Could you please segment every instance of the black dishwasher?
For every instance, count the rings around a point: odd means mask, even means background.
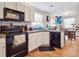
[[[50,32],[50,46],[53,47],[61,48],[61,32]]]

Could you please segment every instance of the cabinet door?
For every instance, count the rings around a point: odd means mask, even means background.
[[[37,45],[36,44],[36,39],[35,35],[37,34],[34,33],[33,33],[29,34],[28,44],[29,42],[28,47],[28,52],[32,51],[32,50],[36,49]]]
[[[49,32],[44,32],[43,35],[43,43],[44,45],[48,45],[48,47],[50,43]]]
[[[31,8],[29,7],[25,7],[25,21],[31,21]]]
[[[17,3],[17,10],[23,12],[25,11],[25,6],[23,4]]]
[[[5,51],[6,47],[3,45],[5,44],[0,44],[0,57],[6,57],[6,49]]]
[[[29,16],[30,18],[29,12],[29,8],[27,7],[25,7],[25,21],[30,21]]]
[[[42,37],[43,33],[42,32],[38,32],[36,35],[37,43],[37,47],[41,46],[42,44],[43,46],[43,35]]]
[[[0,2],[0,19],[3,19],[3,13],[4,3],[2,2]]]
[[[61,48],[63,48],[65,44],[64,32],[61,32]]]
[[[30,14],[31,17],[30,16],[31,20],[32,21],[34,21],[34,8],[31,7],[31,11],[30,9],[31,13],[31,16]]]
[[[16,2],[5,2],[5,7],[10,8],[16,10]]]

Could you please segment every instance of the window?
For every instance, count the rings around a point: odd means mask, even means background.
[[[68,19],[64,19],[64,22],[65,28],[73,28],[73,24],[75,24],[75,18],[66,18]]]
[[[43,22],[43,15],[36,12],[35,11],[34,18],[35,22]]]

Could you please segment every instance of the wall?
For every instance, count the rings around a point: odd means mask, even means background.
[[[35,12],[39,13],[43,15],[43,22],[46,27],[46,16],[48,16],[48,13],[38,9],[34,8],[34,12]]]

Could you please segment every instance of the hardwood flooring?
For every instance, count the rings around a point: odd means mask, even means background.
[[[79,57],[79,37],[77,37],[76,40],[72,40],[71,42],[71,40],[67,40],[65,44],[65,47],[63,49],[55,48],[55,51],[44,51],[40,52],[38,49],[28,54],[27,57]]]

